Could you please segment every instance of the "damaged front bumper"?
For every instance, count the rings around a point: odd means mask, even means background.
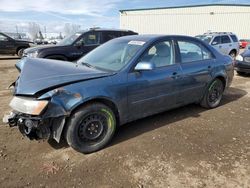
[[[4,116],[3,121],[4,123],[8,123],[10,127],[14,127],[17,126],[22,134],[32,140],[36,140],[53,138],[54,139],[59,143],[64,125],[65,123],[65,118],[64,116],[53,118],[46,118],[38,116],[33,116],[16,112],[10,112],[10,114]]]

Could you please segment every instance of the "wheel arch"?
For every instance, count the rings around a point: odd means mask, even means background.
[[[116,103],[109,99],[104,97],[100,97],[96,98],[93,98],[83,102],[84,103],[81,103],[76,106],[72,109],[71,114],[73,114],[75,112],[79,109],[86,105],[88,105],[92,103],[101,103],[109,107],[113,112],[115,116],[117,124],[119,125],[120,119],[120,114],[117,106]]]
[[[226,77],[222,75],[217,75],[209,82],[208,87],[209,87],[212,82],[216,79],[218,79],[222,81],[224,89],[225,90],[227,84],[226,81]]]
[[[237,49],[231,49],[229,53],[230,55],[231,52],[235,52],[235,55],[237,55]]]
[[[26,46],[18,46],[16,49],[16,54],[18,54],[18,51],[21,49],[25,49],[29,47]]]

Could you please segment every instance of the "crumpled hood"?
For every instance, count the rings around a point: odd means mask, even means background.
[[[48,91],[58,87],[81,81],[99,78],[108,76],[114,74],[112,73],[103,71],[81,65],[76,64],[69,62],[53,60],[34,58],[36,59],[29,58],[25,58],[21,60],[15,65],[20,72],[19,78],[15,84],[15,95],[36,95],[39,91],[40,95],[42,91]]]

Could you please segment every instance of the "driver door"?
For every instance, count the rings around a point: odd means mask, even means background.
[[[152,70],[142,71],[133,71],[128,74],[128,98],[129,120],[132,120],[144,117],[174,107],[176,104],[176,86],[178,85],[178,81],[181,75],[181,69],[179,64],[175,63],[174,46],[171,40],[163,40],[165,41],[160,41],[152,45],[141,57],[138,62],[150,62],[156,67]]]
[[[98,46],[100,45],[100,32],[87,32],[89,33],[85,33],[75,44],[76,48],[76,52],[74,54],[74,59],[78,59],[82,56],[86,54],[94,49]]]

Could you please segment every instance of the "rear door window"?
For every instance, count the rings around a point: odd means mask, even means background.
[[[106,42],[115,38],[120,37],[120,32],[104,32],[103,35],[103,42]]]
[[[231,41],[229,37],[230,36],[224,35],[222,36],[221,37],[221,43],[223,44],[227,43],[231,43]]]
[[[178,41],[178,44],[180,51],[182,63],[186,63],[191,62],[204,60],[208,59],[212,59],[212,55],[211,52],[202,45],[200,44],[198,44],[192,41]]]

